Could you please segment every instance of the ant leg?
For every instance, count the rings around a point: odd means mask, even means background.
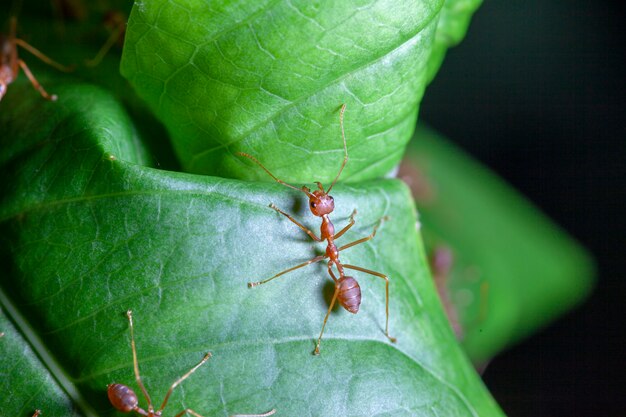
[[[336,284],[338,281],[338,280],[334,274],[332,270],[332,261],[329,261],[328,266],[328,272],[331,277],[334,281]]]
[[[41,414],[41,410],[38,409],[37,408],[32,416],[33,417],[37,417]]]
[[[306,233],[314,240],[318,242],[321,242],[322,240],[310,230],[293,218],[292,216],[285,212],[280,209],[272,203],[271,203],[269,207],[273,209],[286,217],[300,228]]]
[[[119,39],[122,32],[123,28],[118,26],[114,29],[109,37],[105,43],[98,52],[94,58],[85,61],[85,65],[89,67],[93,67],[97,66],[115,43]]]
[[[196,417],[204,417],[191,409],[184,409],[184,410],[178,413],[175,417],[180,417],[185,414],[188,413]]]
[[[263,414],[238,414],[230,416],[231,417],[267,417],[273,415],[276,411],[277,410],[273,409]]]
[[[32,46],[21,39],[17,38],[13,41],[18,45],[22,47],[38,58],[45,63],[63,72],[69,72],[73,70],[73,67],[65,66],[53,60],[45,55],[37,49]]]
[[[328,257],[328,255],[320,255],[310,260],[298,265],[280,272],[277,274],[265,280],[257,282],[249,282],[247,287],[251,288],[259,285],[264,284],[280,276],[292,271],[303,267],[320,261]]]
[[[357,213],[357,209],[354,209],[349,219],[349,224],[344,227],[344,228],[334,235],[334,239],[338,239],[340,237],[352,227],[355,223],[354,217],[355,217]]]
[[[267,417],[273,415],[276,411],[277,410],[273,409],[263,414],[238,414],[230,416],[231,417]],[[180,417],[186,413],[188,413],[196,417],[203,417],[203,416],[191,409],[185,409],[176,415],[175,417]]]
[[[131,335],[131,345],[133,357],[133,362],[136,381],[145,397],[148,403],[148,411],[151,415],[153,411],[153,406],[150,397],[141,380],[140,374],[139,372],[136,348],[134,337],[134,329],[132,317],[132,311],[128,310],[126,314],[129,322],[130,331]]]
[[[320,345],[321,341],[324,331],[326,323],[331,312],[337,299],[339,292],[339,286],[335,284],[335,291],[332,300],[330,304],[323,322],[322,328],[318,339],[316,345],[314,352],[314,355],[320,355]],[[336,279],[329,268],[329,271],[335,280]]]
[[[28,67],[23,60],[19,59],[18,63],[23,70],[26,75],[29,79],[34,88],[39,91],[43,98],[52,101],[56,101],[58,97],[55,95],[49,95],[36,79]]]
[[[379,277],[385,280],[386,290],[386,321],[385,334],[388,339],[392,342],[396,343],[396,338],[391,337],[389,334],[389,280],[387,276],[381,273],[366,269],[356,266],[345,264],[343,264],[343,267],[350,269],[356,270],[362,272]]]
[[[366,241],[370,240],[375,237],[377,230],[382,224],[384,221],[388,220],[388,216],[384,216],[384,217],[380,219],[378,223],[374,228],[371,234],[368,236],[364,238],[359,239],[355,241],[345,245],[339,248],[338,251],[341,251],[357,245]]]
[[[161,411],[165,408],[171,394],[176,387],[193,373],[211,357],[211,353],[207,353],[199,363],[193,367],[185,374],[173,383],[169,389],[160,408],[156,413],[156,414],[160,415]],[[191,412],[191,414],[198,415],[194,412]],[[185,410],[188,411],[190,410]]]

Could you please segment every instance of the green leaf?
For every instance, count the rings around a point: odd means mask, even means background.
[[[321,181],[329,183],[336,174],[343,153],[338,113],[342,103],[346,103],[345,128],[352,159],[341,180],[352,181],[381,177],[396,166],[414,129],[418,107],[426,82],[427,65],[443,0],[311,1],[271,1],[245,2],[188,0],[184,2],[154,0],[136,3],[130,17],[121,68],[122,72],[169,130],[177,153],[185,169],[191,172],[238,178],[268,181],[267,175],[235,155],[240,151],[254,154],[278,176],[289,182]]]
[[[453,261],[446,284],[449,299],[458,316],[464,335],[462,342],[463,348],[474,362],[482,364],[502,350],[546,325],[584,299],[589,293],[593,284],[594,266],[589,254],[576,242],[508,185],[430,129],[420,128],[411,142],[400,175],[410,179],[423,227],[424,240],[430,253],[442,248],[451,249]]]
[[[1,309],[0,311],[0,373],[0,387],[3,397],[0,407],[3,416],[32,416],[36,410],[45,406],[45,415],[77,416],[71,400],[58,384],[49,371],[35,354],[21,333],[11,323]],[[4,309],[8,304],[7,300],[0,296]],[[27,326],[22,325],[21,332],[27,331]]]
[[[482,3],[482,0],[446,0],[441,10],[432,48],[431,55],[428,62],[426,80],[429,84],[435,76],[442,64],[448,49],[460,43],[466,34],[470,21],[474,13]]]
[[[94,86],[52,81],[60,101],[50,104],[31,92],[28,84],[18,82],[0,106],[0,171],[4,180],[0,186],[0,245],[5,271],[0,281],[4,308],[24,318],[16,331],[34,333],[49,356],[40,354],[41,366],[52,370],[48,357],[61,367],[55,374],[87,415],[113,415],[106,397],[107,383],[124,383],[138,391],[134,381],[126,309],[133,309],[139,363],[143,380],[156,403],[162,399],[173,380],[199,361],[207,350],[213,353],[211,360],[174,391],[165,413],[170,415],[187,406],[207,416],[262,412],[276,407],[278,416],[311,415],[332,416],[503,415],[452,338],[426,267],[422,245],[416,230],[415,209],[408,189],[396,179],[336,186],[334,220],[338,226],[345,225],[352,210],[358,208],[357,223],[339,242],[346,243],[369,234],[382,216],[390,216],[372,240],[342,252],[342,261],[390,275],[390,330],[399,341],[392,345],[383,334],[385,319],[384,281],[357,272],[364,299],[357,316],[338,309],[330,315],[320,357],[311,355],[326,309],[332,284],[322,263],[293,272],[270,283],[249,290],[246,282],[265,278],[323,252],[323,245],[316,245],[293,224],[267,206],[272,202],[288,211],[316,231],[318,222],[306,210],[304,195],[276,184],[254,183],[158,170],[148,166],[142,139],[121,106],[109,94]],[[29,391],[26,377],[14,371],[4,383],[25,396],[0,403],[0,415],[21,415],[35,406],[54,417],[53,401],[44,396],[38,405],[19,403],[38,394]],[[9,357],[5,345],[0,345],[0,356],[17,362],[21,357]]]

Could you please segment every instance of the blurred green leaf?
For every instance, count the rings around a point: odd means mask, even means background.
[[[447,295],[459,319],[463,334],[462,345],[472,360],[483,364],[503,349],[549,323],[586,297],[591,289],[594,273],[593,263],[588,253],[507,184],[428,128],[419,128],[411,142],[400,175],[410,183],[417,203],[424,239],[429,253],[446,248],[451,251],[452,263],[446,278]]]
[[[443,0],[388,0],[337,2],[327,1],[271,1],[245,2],[188,0],[184,2],[154,0],[136,3],[130,16],[121,70],[169,130],[177,153],[185,169],[192,172],[246,179],[268,180],[266,175],[235,155],[239,150],[254,154],[279,177],[291,182],[318,181],[331,182],[343,155],[338,113],[342,103],[347,103],[345,126],[352,159],[342,178],[348,182],[379,177],[391,171],[399,161],[414,129],[418,108],[426,83],[427,65]]]
[[[330,315],[320,357],[311,355],[333,286],[322,263],[295,271],[269,284],[248,290],[246,282],[264,278],[323,252],[323,245],[314,245],[297,227],[268,207],[270,201],[294,214],[316,231],[317,220],[307,213],[303,195],[276,184],[244,182],[151,169],[144,142],[124,110],[110,94],[94,86],[49,79],[60,99],[55,104],[41,99],[26,82],[17,82],[0,106],[0,171],[4,180],[0,187],[0,248],[6,273],[1,277],[2,300],[26,320],[16,331],[33,333],[62,369],[54,376],[71,389],[73,402],[83,398],[88,415],[112,415],[105,393],[107,383],[120,382],[135,388],[125,310],[134,309],[139,362],[145,385],[158,403],[171,383],[210,350],[215,356],[174,392],[166,411],[168,415],[188,406],[206,416],[261,412],[277,407],[279,416],[310,415],[365,416],[502,415],[449,331],[426,267],[422,246],[415,227],[415,210],[408,189],[399,181],[389,179],[335,187],[336,225],[344,225],[353,209],[358,207],[357,224],[339,241],[345,243],[367,235],[382,216],[390,216],[373,240],[342,252],[344,262],[387,273],[391,279],[390,329],[399,342],[390,345],[383,333],[385,314],[384,282],[357,272],[363,294],[361,310],[355,317],[340,309]],[[26,374],[11,372],[3,383],[22,394],[1,402],[0,414],[23,417],[34,407],[43,408],[45,417],[58,415],[52,398],[30,391]],[[0,356],[16,362],[5,347],[0,344]],[[25,398],[41,398],[40,403],[25,402]],[[40,365],[49,369],[45,354]]]

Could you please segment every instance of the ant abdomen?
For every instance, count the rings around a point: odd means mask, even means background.
[[[353,277],[347,276],[343,276],[336,283],[339,289],[338,295],[338,299],[341,305],[348,311],[355,314],[359,311],[361,300],[361,292],[359,284]]]
[[[137,407],[138,401],[137,396],[132,389],[122,384],[110,384],[107,389],[108,397],[112,405],[118,410],[124,412],[129,412],[133,410]]]

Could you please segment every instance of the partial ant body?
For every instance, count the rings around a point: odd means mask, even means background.
[[[335,291],[323,322],[322,328],[314,352],[315,356],[320,354],[320,345],[326,323],[336,301],[348,311],[354,314],[358,312],[361,300],[361,291],[358,283],[355,278],[345,275],[344,269],[350,269],[370,274],[385,280],[386,290],[386,319],[385,334],[390,341],[394,342],[397,340],[389,335],[389,280],[386,275],[356,266],[341,263],[339,259],[339,252],[372,239],[376,234],[377,229],[386,218],[382,218],[369,236],[362,238],[338,248],[335,244],[335,240],[339,238],[351,228],[355,223],[356,210],[351,214],[348,225],[336,233],[329,216],[334,210],[334,199],[329,193],[339,178],[348,160],[348,155],[343,123],[343,116],[347,105],[343,104],[340,111],[340,122],[344,151],[344,158],[339,171],[328,190],[324,190],[323,184],[316,182],[318,189],[312,192],[305,186],[298,188],[277,178],[255,158],[248,154],[241,152],[237,154],[250,159],[258,165],[277,182],[290,188],[303,192],[309,199],[309,207],[314,216],[322,217],[321,232],[321,238],[291,216],[271,203],[270,207],[287,218],[301,229],[317,242],[327,241],[326,253],[301,264],[285,270],[263,281],[247,283],[250,288],[266,283],[280,276],[292,271],[328,258],[328,272],[335,283]],[[339,278],[331,271],[334,264],[339,274]]]
[[[152,402],[142,382],[139,372],[135,342],[132,315],[132,311],[128,310],[126,314],[129,322],[131,337],[131,345],[133,356],[133,362],[136,381],[148,403],[148,409],[147,411],[138,406],[138,400],[137,396],[132,389],[125,385],[116,383],[108,385],[107,393],[111,404],[118,410],[124,413],[134,411],[142,416],[151,417],[160,417],[173,391],[176,387],[193,373],[211,357],[210,353],[205,354],[202,360],[185,374],[174,382],[169,389],[161,406],[158,410],[154,410]],[[276,410],[272,410],[263,414],[237,414],[230,417],[266,417],[274,414]],[[191,409],[185,409],[174,416],[180,417],[186,413],[188,413],[196,417],[204,417]]]
[[[25,49],[47,64],[52,66],[62,71],[67,72],[72,69],[62,65],[54,61],[23,40],[16,37],[17,20],[14,16],[10,21],[10,30],[8,36],[0,35],[0,101],[5,94],[8,86],[18,77],[20,67],[29,79],[34,88],[46,99],[52,101],[57,100],[57,96],[48,94],[45,90],[39,83],[23,60],[18,57],[18,46]]]

